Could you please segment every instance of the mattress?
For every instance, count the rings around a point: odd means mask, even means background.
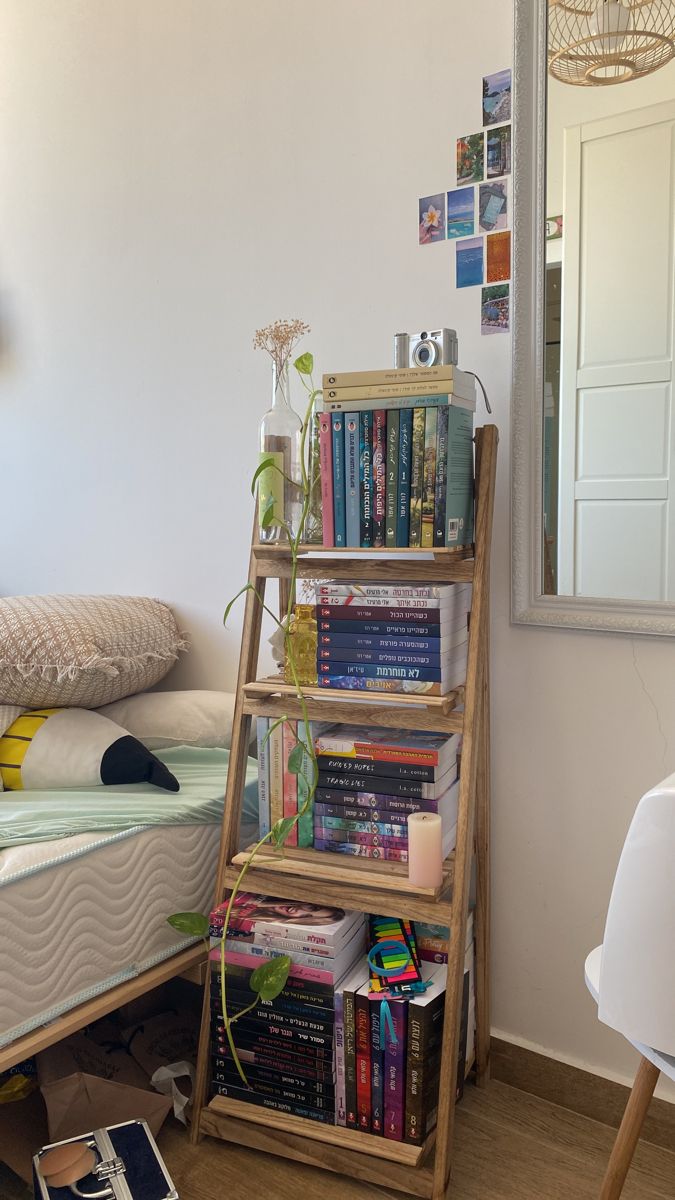
[[[0,853],[0,1047],[191,945],[196,939],[181,937],[166,922],[167,916],[178,911],[208,911],[212,901],[221,823],[161,826],[136,826],[119,832],[78,834],[67,838],[14,847]],[[256,832],[250,824],[242,830],[242,842],[250,843]]]

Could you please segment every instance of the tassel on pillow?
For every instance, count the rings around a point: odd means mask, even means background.
[[[41,790],[85,787],[103,784],[124,784],[147,782],[169,791],[179,791],[179,782],[168,768],[139,741],[110,719],[92,711],[74,708],[45,708],[25,712],[16,718],[0,739],[0,777],[5,790]]]

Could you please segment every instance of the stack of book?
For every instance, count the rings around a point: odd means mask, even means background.
[[[426,991],[409,999],[388,999],[396,1040],[391,1037],[381,1012],[383,998],[370,992],[367,965],[358,964],[336,990],[336,1124],[395,1140],[421,1145],[435,1126],[437,1112],[447,967],[423,962],[422,977],[429,985]],[[467,926],[456,1092],[457,1100],[462,1095],[466,1066],[473,1058],[475,1005],[473,923],[470,915]]]
[[[349,584],[319,581],[316,586],[316,608],[318,635],[318,686],[342,689],[406,692],[418,694],[443,695],[465,682],[467,658],[468,628],[467,618],[471,601],[471,584],[432,584],[399,583],[377,584]]]
[[[314,849],[384,860],[406,862],[408,857],[408,815],[422,811],[440,813],[442,820],[444,858],[455,848],[459,785],[458,766],[459,735],[362,728],[335,725],[326,728],[315,737],[319,781],[314,800]]]
[[[212,1093],[322,1122],[336,1124],[336,1094],[334,1040],[336,1036],[335,991],[343,977],[365,960],[366,928],[364,914],[309,904],[300,904],[242,892],[236,896],[224,949],[227,1010],[231,1016],[251,1006],[255,994],[249,985],[253,970],[270,959],[287,953],[293,962],[284,990],[272,1001],[261,1001],[231,1026],[235,1042],[249,1085],[244,1084],[232,1059],[223,1022],[221,987],[221,940],[227,902],[216,907],[210,917],[211,952]]]
[[[319,418],[324,545],[328,547],[470,547],[473,541],[473,415],[475,411],[475,379],[451,365],[323,375],[323,411]]]

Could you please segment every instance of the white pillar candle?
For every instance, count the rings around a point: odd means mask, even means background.
[[[440,814],[419,812],[408,816],[408,876],[411,883],[419,887],[432,888],[440,886],[442,882],[442,823]]]

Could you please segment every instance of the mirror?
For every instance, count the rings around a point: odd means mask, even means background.
[[[537,0],[537,21],[532,22],[532,1],[517,2],[515,93],[515,319],[514,342],[513,613],[515,620],[661,633],[675,633],[675,415],[672,404],[675,304],[675,18],[671,4],[645,0]],[[523,253],[523,241],[529,228],[532,249]]]

